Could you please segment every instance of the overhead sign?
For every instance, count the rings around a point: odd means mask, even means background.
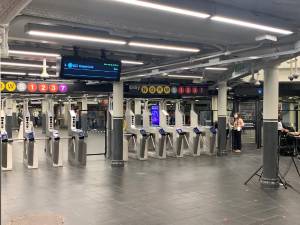
[[[0,84],[0,88],[1,92],[6,92],[13,93],[18,92],[39,93],[53,93],[51,94],[60,93],[67,93],[69,89],[68,85],[63,83],[58,84],[54,83],[38,82],[33,82],[13,81],[1,81]]]
[[[129,85],[128,88],[128,94],[130,95],[134,95],[139,96],[141,95],[145,97],[170,97],[191,96],[207,96],[208,94],[207,87],[192,85],[156,85],[152,84],[146,85],[135,84],[133,85]]]
[[[1,81],[0,84],[0,90],[1,92],[4,91],[5,87],[5,83]]]
[[[63,56],[61,60],[60,77],[64,79],[87,80],[91,80],[118,81],[120,80],[121,66],[121,62],[113,60],[105,59],[85,58],[70,56]]]
[[[17,86],[16,87],[16,83],[12,81],[8,81],[5,86],[6,90],[9,92],[14,92],[15,91]]]

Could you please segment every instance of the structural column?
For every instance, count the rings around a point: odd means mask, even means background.
[[[134,104],[135,102],[135,112],[134,110],[135,114],[135,124],[138,126],[142,125],[142,111],[141,106],[142,108],[141,100],[139,99],[135,99]]]
[[[115,82],[113,85],[113,118],[112,129],[113,133],[112,138],[112,155],[111,166],[114,167],[124,167],[123,152],[123,99],[123,82]]]
[[[218,152],[218,156],[222,156],[227,155],[226,145],[227,141],[226,133],[227,113],[227,84],[226,82],[222,82],[217,86],[219,86],[218,93]]]
[[[278,172],[279,174],[278,165],[278,105],[279,93],[278,72],[276,65],[271,65],[264,68],[264,90],[263,113],[263,144],[264,148],[263,155],[263,174],[261,182],[263,188],[278,188],[279,185]]]

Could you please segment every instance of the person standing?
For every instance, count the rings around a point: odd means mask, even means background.
[[[240,113],[235,113],[234,115],[233,128],[232,132],[233,136],[233,152],[237,153],[241,153],[242,144],[241,140],[241,136],[242,130],[244,126],[244,122],[242,118]]]
[[[34,120],[34,126],[37,127],[38,127],[39,117],[39,111],[38,110],[34,110],[33,114]]]

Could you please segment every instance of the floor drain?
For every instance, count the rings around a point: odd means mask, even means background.
[[[29,215],[19,216],[11,219],[10,222],[6,225],[63,225],[64,223],[63,217],[59,215],[51,214],[36,214],[34,215]]]

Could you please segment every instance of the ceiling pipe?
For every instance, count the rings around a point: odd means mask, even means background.
[[[252,47],[245,48],[229,51],[229,50],[221,52],[213,53],[215,54],[205,56],[198,58],[191,58],[188,60],[180,62],[174,63],[158,66],[140,69],[128,72],[122,73],[122,75],[126,75],[130,74],[144,71],[149,70],[161,69],[167,67],[175,66],[183,64],[192,63],[200,61],[207,60],[223,56],[230,55],[243,52],[246,51],[254,50],[263,46],[264,44],[265,43],[261,43],[257,45]],[[185,66],[188,67],[190,66]]]
[[[221,61],[215,62],[211,62],[199,64],[191,66],[188,67],[191,69],[195,69],[209,67],[224,65],[253,61],[254,60],[249,57],[241,57],[239,58],[229,59]],[[176,68],[162,71],[153,71],[150,73],[141,74],[124,77],[121,77],[122,80],[128,80],[135,79],[141,77],[157,75],[164,73],[170,73],[175,72],[179,70],[184,70],[184,66],[180,68]],[[282,56],[295,55],[300,53],[300,49],[294,49],[290,50],[279,52],[261,55],[257,56],[261,59],[272,58],[277,58]]]

